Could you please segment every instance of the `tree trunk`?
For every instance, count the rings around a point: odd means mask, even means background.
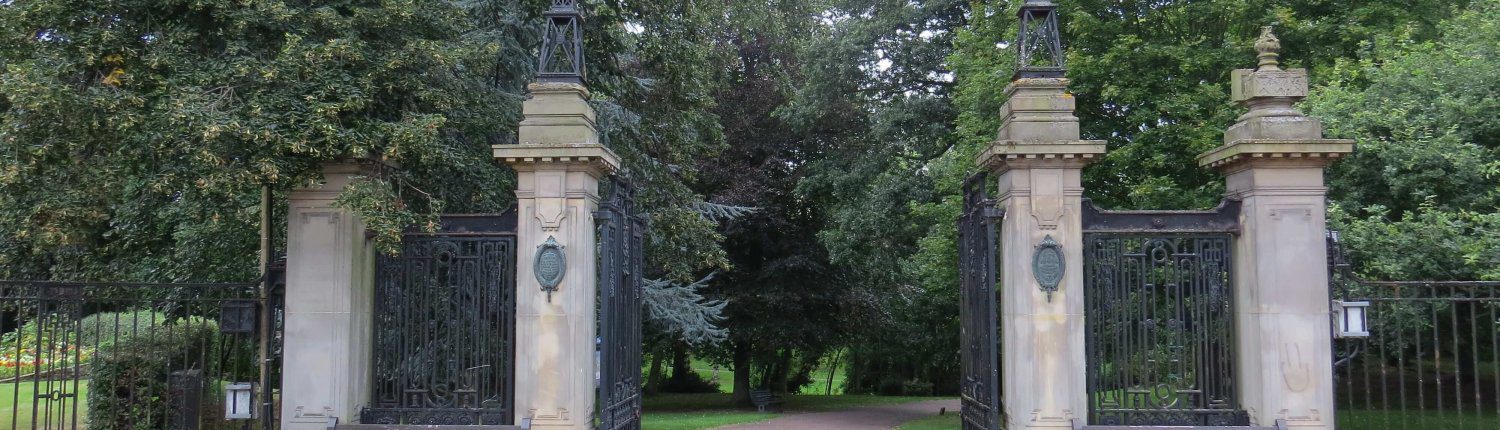
[[[825,395],[831,395],[834,377],[838,367],[843,350],[841,349],[835,351],[833,358],[832,358],[828,375],[827,386]]]
[[[659,351],[654,351],[651,355],[651,364],[648,375],[647,382],[644,392],[647,395],[654,395],[660,392],[662,377],[662,363],[666,356]]]
[[[734,342],[733,349],[734,383],[732,397],[732,403],[741,406],[752,406],[749,394],[751,386],[751,373],[752,369],[750,349],[748,345],[742,342]]]
[[[674,342],[672,346],[672,376],[673,386],[681,388],[688,386],[690,378],[693,375],[690,361],[688,355],[686,345],[680,342]]]
[[[791,373],[793,352],[789,349],[784,349],[778,358],[777,362],[773,368],[774,370],[768,377],[768,388],[777,393],[789,393],[788,383]]]

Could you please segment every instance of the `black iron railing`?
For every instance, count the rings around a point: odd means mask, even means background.
[[[91,429],[130,428],[207,429],[275,429],[275,386],[264,386],[261,372],[279,372],[281,312],[279,294],[262,294],[262,283],[103,283],[27,281],[0,281],[0,400],[0,411],[0,428]],[[230,390],[240,390],[243,403],[233,404]],[[257,322],[268,315],[273,321],[263,326]],[[279,373],[264,380],[280,381]]]
[[[1353,275],[1336,240],[1336,233],[1330,233],[1330,259],[1334,300],[1345,302],[1367,302],[1366,315],[1368,337],[1335,338],[1335,381],[1338,428],[1379,429],[1500,429],[1500,282],[1420,281],[1391,282],[1362,280]]]

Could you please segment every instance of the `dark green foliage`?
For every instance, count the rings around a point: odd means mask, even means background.
[[[0,277],[38,279],[239,281],[254,278],[259,188],[268,184],[280,202],[286,191],[316,178],[320,162],[364,156],[400,166],[351,189],[339,202],[363,215],[386,251],[407,226],[430,227],[436,213],[501,212],[512,203],[513,173],[491,160],[490,144],[513,143],[526,84],[533,80],[545,0],[289,2],[275,0],[191,2],[130,0],[113,2],[26,1],[0,3],[0,183]],[[653,261],[676,279],[689,282],[699,269],[725,265],[711,225],[692,210],[702,200],[682,185],[692,161],[711,153],[721,141],[709,94],[715,83],[703,28],[716,10],[683,2],[588,2],[589,83],[596,95],[607,143],[623,156],[640,185],[655,228],[649,247]],[[272,232],[279,242],[285,231],[279,222]],[[625,31],[626,19],[643,31]]]
[[[1317,88],[1304,108],[1325,121],[1331,135],[1357,139],[1357,152],[1334,166],[1329,173],[1331,200],[1339,206],[1331,213],[1330,224],[1343,230],[1352,261],[1364,277],[1392,280],[1500,280],[1500,159],[1500,78],[1500,1],[1475,1],[1466,11],[1442,25],[1439,39],[1424,42],[1394,37],[1376,39],[1362,57],[1341,60],[1329,74],[1329,82]]]
[[[212,363],[218,346],[217,327],[211,322],[194,318],[161,325],[99,347],[88,367],[90,386],[88,397],[90,428],[118,430],[131,429],[144,430],[166,428],[170,419],[172,393],[168,383],[173,372],[196,371],[201,385],[197,387],[199,394],[207,400],[222,394],[209,389],[215,385],[205,380],[212,373],[204,371],[206,365]]]

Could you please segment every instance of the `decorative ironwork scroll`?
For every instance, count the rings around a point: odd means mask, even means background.
[[[996,220],[1003,217],[986,194],[987,174],[982,172],[969,177],[964,184],[964,210],[957,222],[959,233],[959,263],[961,295],[961,414],[963,430],[997,430],[1001,428],[1002,399],[1000,389],[999,354],[1000,356],[996,292]]]
[[[541,49],[538,76],[540,82],[556,82],[582,84],[585,74],[582,27],[583,20],[575,0],[553,0],[551,8],[544,13],[546,28]]]
[[[1056,13],[1057,5],[1048,0],[1027,0],[1018,11],[1019,25],[1017,61],[1017,71],[1014,78],[1062,78],[1065,74],[1064,58]]]
[[[1115,425],[1231,426],[1248,424],[1248,415],[1239,409],[1235,396],[1233,355],[1234,329],[1231,282],[1231,235],[1222,232],[1155,234],[1098,231],[1085,234],[1085,293],[1087,320],[1087,379],[1091,425]]]
[[[622,178],[616,177],[610,181],[610,194],[595,214],[599,237],[598,284],[599,303],[601,307],[599,327],[600,339],[599,430],[639,430],[641,426],[641,343],[644,237],[647,227],[645,216],[636,213],[633,187]]]
[[[375,295],[372,405],[361,412],[362,424],[480,425],[511,424],[513,420],[516,238],[514,213],[498,216],[444,216],[442,230],[435,234],[410,233],[404,236],[400,255],[379,258]]]

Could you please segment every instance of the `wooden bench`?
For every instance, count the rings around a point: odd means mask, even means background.
[[[784,403],[783,399],[769,390],[761,389],[750,389],[750,398],[752,402],[756,407],[759,412],[767,412],[769,411],[780,412],[780,405]]]
[[[1277,420],[1274,427],[1229,426],[1125,426],[1103,425],[1084,425],[1081,420],[1074,419],[1073,424],[1073,430],[1286,430],[1286,425],[1284,420]]]
[[[531,418],[522,418],[517,425],[408,425],[386,424],[339,424],[329,427],[334,430],[531,430]]]

